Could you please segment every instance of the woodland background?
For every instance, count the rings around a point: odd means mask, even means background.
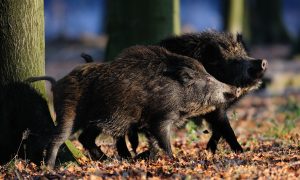
[[[114,0],[47,0],[43,1],[33,0],[43,5],[44,9],[45,37],[45,51],[38,56],[45,64],[45,74],[59,79],[68,73],[71,69],[84,62],[80,56],[82,52],[90,54],[99,62],[111,60],[123,48],[136,44],[152,44],[169,35],[213,29],[220,31],[242,32],[249,47],[251,56],[268,59],[269,67],[265,77],[265,88],[251,94],[247,96],[228,112],[234,130],[239,140],[246,152],[242,154],[232,153],[226,143],[222,141],[219,145],[217,153],[213,155],[204,149],[211,134],[202,133],[207,127],[198,127],[192,123],[188,123],[184,129],[178,130],[174,134],[172,142],[177,161],[171,162],[162,158],[155,162],[139,161],[135,162],[125,161],[117,161],[114,157],[115,152],[113,140],[108,137],[99,137],[99,143],[105,144],[104,152],[109,153],[113,159],[103,162],[95,162],[90,160],[75,162],[62,162],[60,166],[53,171],[16,158],[6,165],[0,167],[0,178],[33,178],[37,177],[56,178],[84,178],[88,179],[151,178],[175,178],[179,179],[206,178],[235,178],[240,179],[251,178],[299,178],[300,172],[300,74],[300,1],[294,0],[167,0],[162,3],[157,0],[147,1],[133,0],[122,1]],[[158,12],[167,17],[167,22],[150,21]],[[49,97],[49,107],[52,107],[51,100],[52,92],[47,84],[47,97]],[[138,150],[143,151],[148,145],[142,136],[143,141]],[[139,24],[135,24],[140,16],[150,20]],[[77,141],[73,139],[76,148],[83,149]],[[139,28],[148,30],[141,35]]]

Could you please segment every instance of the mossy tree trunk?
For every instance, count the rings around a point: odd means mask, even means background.
[[[179,34],[180,30],[179,0],[109,0],[108,3],[108,30],[109,39],[106,51],[106,60],[112,60],[123,49],[132,45],[141,44],[153,44],[158,42],[162,39],[168,36],[175,34]]]
[[[21,81],[31,76],[40,76],[45,74],[45,51],[44,28],[44,4],[43,0],[1,0],[0,3],[0,71],[0,84],[5,84],[14,81]],[[45,92],[45,87],[44,82],[39,82],[35,86],[43,95]]]
[[[44,0],[1,0],[0,3],[0,85],[4,85],[10,82],[18,81],[22,81],[32,76],[40,76],[45,75],[45,53],[44,18]],[[67,141],[68,148],[76,158],[83,157],[73,145],[73,144]],[[45,96],[45,83],[41,81],[33,84],[38,91]]]

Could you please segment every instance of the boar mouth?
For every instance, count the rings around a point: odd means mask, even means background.
[[[260,86],[262,82],[260,78],[253,79],[251,78],[243,78],[241,77],[240,79],[236,79],[233,84],[234,86],[243,88],[244,89],[249,89],[251,90],[259,88],[259,86]],[[262,74],[261,78],[263,76],[263,72]]]
[[[248,73],[250,76],[251,77],[254,79],[258,79],[262,78],[266,70],[262,70],[258,71],[256,69],[252,68],[251,67],[248,71]]]
[[[257,80],[251,84],[240,86],[242,89],[242,96],[251,91],[256,90],[261,86],[262,82],[263,81],[259,79]]]

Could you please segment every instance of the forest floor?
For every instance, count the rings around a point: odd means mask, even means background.
[[[296,93],[291,93],[284,96],[272,96],[259,93],[258,94],[250,95],[241,100],[237,105],[228,112],[233,127],[240,143],[246,152],[238,154],[232,152],[224,140],[219,143],[217,153],[213,154],[205,150],[206,144],[211,134],[202,133],[207,127],[199,127],[192,123],[188,123],[185,128],[175,131],[172,139],[173,151],[176,157],[174,161],[163,156],[156,161],[147,161],[143,160],[133,161],[121,161],[117,160],[113,141],[107,140],[101,143],[104,152],[110,155],[111,159],[103,162],[99,162],[88,160],[82,160],[81,163],[66,163],[60,164],[53,170],[49,170],[44,166],[37,166],[34,164],[19,160],[15,160],[8,164],[0,168],[0,179],[5,178],[50,178],[48,179],[57,178],[110,179],[132,178],[141,179],[151,178],[155,179],[166,178],[186,179],[203,178],[223,178],[230,179],[234,178],[249,179],[255,178],[270,179],[296,179],[300,177],[300,94]],[[141,152],[147,148],[147,144],[144,140],[139,146],[138,151]],[[74,141],[75,145],[82,149],[78,142]]]
[[[50,170],[43,166],[39,166],[22,160],[16,159],[5,165],[0,167],[0,179],[9,179],[13,178],[18,179],[59,179],[63,178],[88,179],[160,179],[164,178],[181,179],[290,179],[300,179],[300,102],[299,77],[300,61],[291,61],[287,62],[277,61],[272,61],[267,76],[272,78],[272,82],[268,89],[246,96],[228,111],[230,122],[235,132],[237,137],[245,152],[238,154],[232,152],[226,142],[223,140],[219,143],[217,152],[214,155],[206,150],[206,145],[211,133],[204,133],[207,126],[198,127],[190,121],[183,129],[175,130],[172,139],[172,143],[175,160],[171,160],[163,156],[156,161],[148,161],[142,160],[134,161],[118,160],[116,157],[116,151],[112,139],[105,137],[99,138],[98,142],[104,152],[110,156],[111,158],[103,162],[99,162],[86,159],[79,160],[78,162],[64,163],[59,164],[54,170]],[[48,75],[53,75],[60,78],[66,72],[56,72],[58,68],[68,71],[74,67],[76,63],[82,63],[80,58],[78,57],[76,62],[72,64],[66,61],[52,62],[48,63]],[[140,136],[141,143],[138,148],[138,152],[144,151],[148,146],[143,136]],[[80,149],[82,148],[78,141],[74,140],[74,144]],[[285,88],[289,86],[292,88]]]

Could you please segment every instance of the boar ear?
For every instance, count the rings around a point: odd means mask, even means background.
[[[180,48],[181,44],[182,44],[180,39],[176,37],[170,37],[165,39],[161,41],[160,41],[159,45],[168,50],[168,51],[175,52],[173,51],[177,52],[177,49],[182,49]]]
[[[179,82],[183,85],[188,86],[194,83],[195,73],[195,71],[189,68],[185,68],[187,67],[183,68],[180,70],[179,70],[178,74],[179,72],[178,78]]]
[[[182,66],[167,66],[169,67],[165,70],[164,74],[168,76],[174,80],[180,82],[182,85],[187,86],[191,85],[194,81],[195,73],[195,71],[190,68]]]
[[[241,33],[237,33],[236,36],[236,40],[238,43],[242,43],[243,41],[243,37]]]
[[[169,51],[175,53],[183,55],[188,55],[186,56],[193,55],[190,53],[194,51],[194,50],[197,46],[197,41],[195,41],[192,35],[186,34],[187,35],[176,36],[170,37],[163,40],[158,44],[163,47]]]
[[[249,52],[249,50],[243,38],[243,35],[241,33],[237,33],[236,37],[236,41],[240,44],[241,44],[243,48],[244,48],[247,53]]]

